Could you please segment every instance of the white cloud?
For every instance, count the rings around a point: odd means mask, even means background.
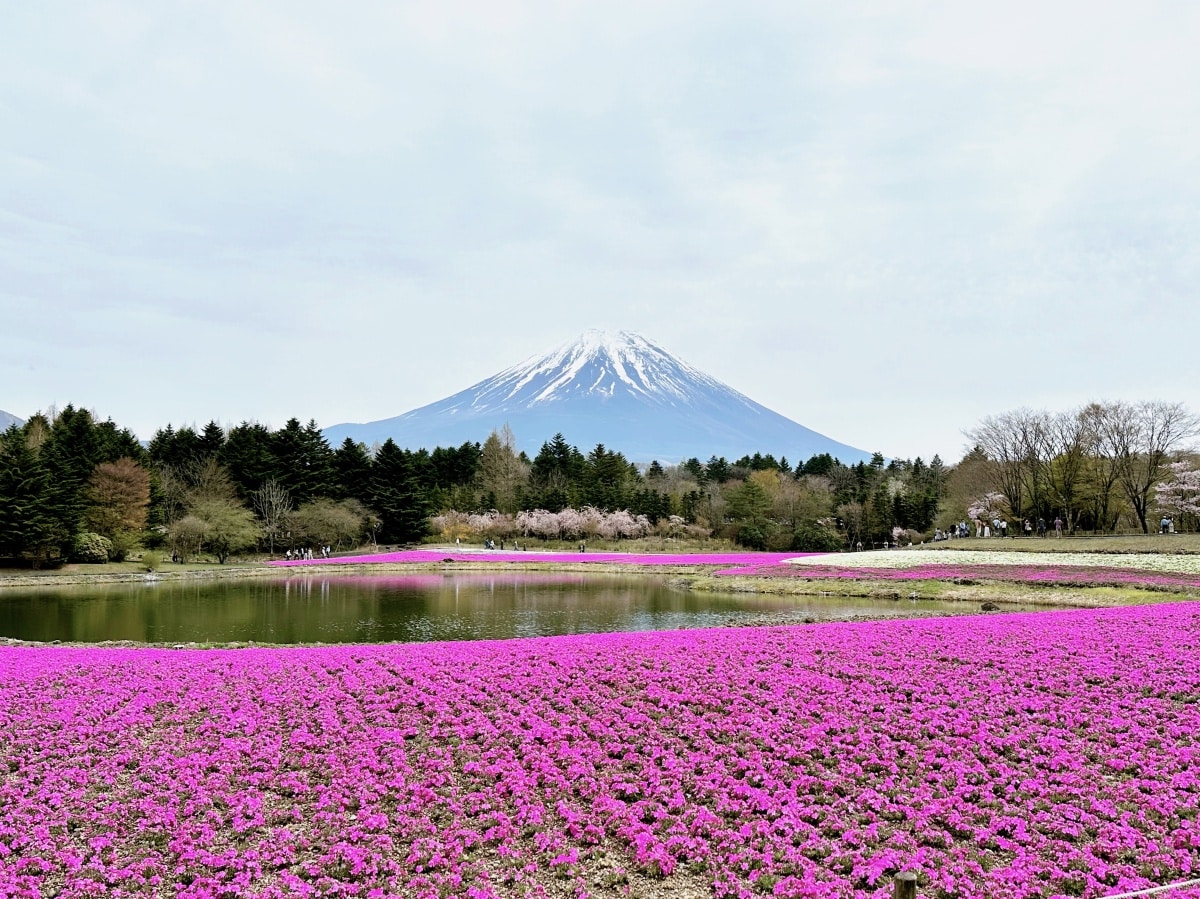
[[[1195,147],[1200,146],[1200,11],[1191,4],[1021,3],[996,7],[946,2],[815,5],[463,3],[335,6],[278,2],[197,4],[158,9],[137,3],[39,4],[10,9],[0,39],[0,129],[8,136],[0,166],[0,408],[23,415],[52,402],[88,404],[143,433],[169,421],[316,416],[322,423],[385,417],[436,399],[591,327],[636,329],[758,400],[840,440],[893,454],[956,456],[963,428],[1001,409],[1123,395],[1200,403],[1194,387],[1158,362],[1163,335],[1195,331],[1200,186]]]

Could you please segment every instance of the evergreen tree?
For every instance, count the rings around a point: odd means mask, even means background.
[[[156,432],[149,444],[149,452],[151,460],[160,466],[167,465],[181,471],[193,467],[202,457],[200,446],[200,439],[193,429],[185,426],[176,431],[169,423],[166,428]]]
[[[272,434],[271,443],[273,478],[286,488],[296,504],[301,505],[315,497],[331,495],[332,489],[333,453],[313,420],[303,427],[297,418],[291,418],[284,428]]]
[[[110,419],[96,425],[95,434],[97,445],[97,457],[100,462],[111,463],[123,458],[127,458],[145,467],[149,460],[147,451],[129,429],[119,429]]]
[[[210,421],[204,428],[198,438],[196,447],[198,455],[202,460],[215,457],[219,458],[226,441],[226,436],[222,427],[216,421]]]
[[[532,489],[531,504],[549,511],[557,512],[574,504],[576,499],[582,496],[584,475],[588,462],[577,448],[568,444],[560,431],[550,442],[545,442],[531,464],[531,485]]]
[[[256,422],[243,422],[230,430],[218,454],[218,458],[226,468],[241,497],[247,500],[266,483],[276,477],[274,456],[272,450],[272,433],[266,426]]]
[[[54,494],[49,473],[41,462],[40,453],[31,446],[25,431],[13,424],[0,437],[0,556],[18,557],[26,553],[32,553],[42,558],[57,557],[60,548],[69,541],[71,534],[62,530],[60,522],[48,512],[53,506]]]
[[[428,504],[425,484],[433,480],[433,471],[427,455],[420,457],[399,448],[390,437],[381,447],[373,460],[371,474],[371,506],[379,515],[382,521],[380,530],[381,540],[391,543],[405,543],[418,540],[426,534],[428,518],[432,511]]]
[[[482,449],[479,444],[468,441],[456,448],[435,448],[430,455],[430,461],[434,469],[436,485],[440,488],[446,489],[468,485],[473,482],[477,474]]]
[[[371,495],[371,481],[372,461],[364,444],[355,442],[348,436],[333,454],[333,497],[337,499],[357,499],[367,503]]]
[[[69,554],[75,535],[80,531],[87,502],[84,489],[95,466],[104,460],[102,454],[103,449],[94,420],[88,411],[75,409],[73,405],[68,405],[56,417],[40,450],[40,458],[48,473],[51,485],[49,504],[44,510],[55,522],[54,530],[60,537],[59,551],[63,557]]]
[[[598,444],[587,457],[583,473],[582,494],[583,503],[601,509],[611,511],[628,508],[628,498],[641,479],[636,467],[631,465],[621,453],[608,451],[603,444]]]
[[[811,475],[818,476],[828,475],[833,468],[840,464],[837,460],[828,453],[812,455],[806,463],[802,466],[797,468],[797,474]]]
[[[719,483],[724,483],[730,479],[732,475],[731,468],[727,460],[723,457],[712,456],[706,465],[706,469],[707,479],[712,482]]]

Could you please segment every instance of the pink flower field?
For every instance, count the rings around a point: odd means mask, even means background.
[[[679,553],[553,552],[535,551],[531,552],[419,550],[404,550],[394,552],[323,559],[270,562],[274,566],[290,568],[320,565],[351,564],[388,564],[454,562],[461,563],[587,564],[604,565],[622,564],[647,567],[664,566],[720,566],[728,569],[718,573],[752,575],[765,566],[776,566],[790,559],[802,558],[812,554],[751,552],[735,553]]]
[[[955,581],[995,581],[1050,585],[1100,586],[1104,585],[1158,588],[1185,587],[1200,587],[1200,575],[1181,573],[1167,573],[1127,568],[1117,568],[1100,565],[994,565],[932,564],[908,568],[874,568],[826,565],[780,564],[765,563],[750,570],[718,572],[722,574],[751,574],[755,576],[810,579],[894,580],[899,581],[926,580]]]
[[[915,871],[921,897],[1105,896],[1198,876],[1200,854],[1200,603],[1127,608],[807,626],[599,635],[492,642],[232,650],[0,647],[0,895],[7,897],[94,896],[273,897],[763,896],[810,897],[888,896],[895,871]]]

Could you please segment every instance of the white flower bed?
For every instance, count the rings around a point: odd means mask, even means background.
[[[1080,566],[1131,569],[1160,572],[1195,574],[1200,575],[1200,555],[1071,553],[1021,552],[954,550],[928,550],[908,549],[829,554],[788,560],[792,564],[808,567],[825,566],[865,569],[901,569],[936,566],[994,565],[1029,566]]]

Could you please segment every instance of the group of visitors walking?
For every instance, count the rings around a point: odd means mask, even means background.
[[[303,548],[294,550],[290,548],[285,552],[285,559],[289,561],[312,560],[316,557],[316,553],[320,554],[321,558],[328,559],[331,554],[331,547],[327,545],[319,547],[315,552],[312,548]]]
[[[1036,527],[1030,519],[1026,518],[1023,523],[1023,530],[1025,538],[1034,536],[1035,532],[1037,537],[1042,538],[1046,537],[1048,532],[1047,524],[1044,518],[1039,517],[1036,521]],[[1056,538],[1061,538],[1063,534],[1064,521],[1059,517],[1056,517],[1053,523]]]
[[[1009,537],[1009,521],[996,517],[990,523],[982,519],[973,519],[975,538]],[[1029,538],[1035,535],[1041,539],[1048,535],[1048,527],[1044,518],[1038,517],[1035,524],[1030,518],[1025,518],[1022,523],[1022,532],[1024,537]],[[949,539],[953,537],[969,537],[971,530],[966,522],[962,522],[945,532],[937,531],[934,540]],[[1061,538],[1063,534],[1064,522],[1060,517],[1056,517],[1052,524],[1056,537]]]

